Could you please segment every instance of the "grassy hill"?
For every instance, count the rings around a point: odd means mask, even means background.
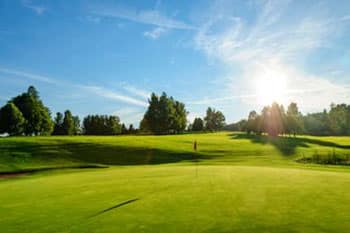
[[[302,136],[295,138],[282,138],[276,139],[248,136],[244,134],[223,132],[211,134],[196,134],[165,136],[63,137],[24,137],[0,139],[0,172],[53,167],[66,167],[96,164],[110,166],[104,169],[64,170],[48,171],[10,179],[0,179],[0,232],[188,232],[346,232],[350,231],[350,194],[350,167],[295,162],[297,158],[310,157],[316,153],[326,155],[330,152],[343,156],[350,155],[350,137],[320,137]],[[193,140],[198,141],[198,152],[193,151]]]
[[[295,166],[297,158],[310,156],[316,152],[322,154],[334,151],[338,154],[345,155],[350,155],[350,137],[324,137],[300,136],[296,138],[288,137],[274,139],[263,136],[259,137],[238,133],[221,132],[210,134],[195,134],[160,136],[88,136],[34,137],[13,137],[0,139],[0,171],[14,171],[28,168],[64,166],[69,166],[85,164],[130,165],[163,164],[170,163],[197,162],[204,164],[264,165],[269,166],[276,164],[280,165]],[[198,152],[193,152],[193,143],[195,139],[198,144]]]

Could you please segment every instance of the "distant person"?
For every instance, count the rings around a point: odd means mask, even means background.
[[[194,151],[197,151],[197,141],[195,139],[193,146]]]

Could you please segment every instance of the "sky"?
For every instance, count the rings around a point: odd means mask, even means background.
[[[329,1],[295,0],[256,0],[226,1],[222,0],[170,1],[96,1],[78,0],[72,1],[0,0],[0,105],[4,104],[13,97],[25,91],[29,85],[34,85],[39,91],[44,104],[50,108],[52,114],[70,109],[74,114],[83,117],[89,114],[114,114],[119,116],[124,123],[138,125],[147,107],[147,99],[153,91],[160,95],[163,91],[184,103],[189,112],[188,120],[192,121],[196,117],[203,117],[208,106],[224,112],[227,124],[248,116],[249,111],[254,109],[260,111],[263,106],[275,101],[286,105],[291,102],[296,102],[303,113],[321,111],[332,103],[350,103],[350,0]]]

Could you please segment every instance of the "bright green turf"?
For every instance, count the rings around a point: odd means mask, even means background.
[[[170,136],[77,137],[4,138],[0,139],[0,171],[13,171],[26,168],[65,166],[92,163],[115,165],[105,169],[69,170],[38,173],[29,176],[0,180],[0,232],[178,232],[350,232],[350,167],[325,166],[295,163],[295,159],[301,156],[308,156],[316,151],[325,153],[335,148],[336,153],[350,154],[350,137],[315,137],[305,136],[294,139],[281,139],[277,140],[249,138],[242,134],[217,133],[215,134],[197,134]],[[131,199],[139,199],[126,205],[98,214],[104,210]],[[192,152],[192,143],[195,138],[198,142],[199,148],[198,154]]]

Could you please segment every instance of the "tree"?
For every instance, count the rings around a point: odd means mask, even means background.
[[[22,114],[18,108],[11,102],[10,102],[3,106],[0,110],[0,134],[7,133],[11,136],[18,135],[22,135],[24,131],[25,121],[25,120]]]
[[[210,107],[209,106],[206,112],[206,115],[204,119],[205,123],[205,128],[210,131],[213,131],[220,130],[224,127],[225,123],[225,118],[222,112],[218,111],[215,110]]]
[[[200,118],[195,118],[193,123],[192,126],[192,131],[203,131],[204,129],[204,123],[202,119]]]
[[[155,93],[152,93],[151,97],[148,102],[149,102],[149,106],[140,124],[140,129],[143,131],[147,131],[156,134],[170,134],[179,133],[185,130],[187,121],[186,120],[187,113],[185,109],[185,105],[182,103],[173,99],[173,97],[169,97],[163,92],[159,98]]]
[[[26,121],[24,132],[27,135],[47,135],[52,133],[53,127],[53,122],[52,122],[49,109],[46,107],[44,105],[40,99],[38,91],[32,86],[30,86],[27,92],[20,95],[12,99],[12,101],[21,112]]]
[[[332,132],[330,120],[328,112],[325,109],[323,112],[307,114],[303,119],[306,134],[317,135],[332,135]]]
[[[128,133],[128,129],[126,127],[124,123],[121,125],[121,134],[127,134]]]
[[[64,114],[64,115],[58,111],[54,120],[54,130],[52,134],[55,135],[77,135],[81,133],[80,120],[78,116],[73,116],[71,112],[67,109]]]
[[[298,107],[296,103],[290,103],[287,110],[286,119],[287,124],[286,125],[286,129],[287,133],[291,133],[295,136],[298,133],[302,132],[303,128],[302,114],[299,112]]]
[[[73,131],[73,135],[77,135],[81,134],[81,128],[79,116],[73,116],[73,123],[74,127]]]
[[[59,112],[58,113],[57,111],[56,116],[54,120],[54,129],[52,134],[55,135],[64,135],[63,126],[63,114]]]
[[[269,136],[277,137],[280,134],[284,134],[285,132],[286,121],[285,112],[283,106],[276,103],[274,103],[270,106],[267,106],[263,108],[260,121],[261,123],[261,131],[264,132],[268,133]]]
[[[342,104],[334,105],[336,104],[331,104],[331,107],[329,113],[329,126],[331,131],[333,135],[349,135],[350,133],[350,105]]]
[[[129,134],[134,134],[135,132],[135,130],[132,123],[131,125],[130,123],[129,128],[128,130]]]
[[[121,126],[120,122],[119,117],[115,116],[99,115],[89,115],[83,119],[83,126],[84,134],[89,135],[116,135],[121,133]]]
[[[73,118],[72,113],[68,110],[67,109],[64,113],[64,117],[62,127],[64,135],[73,135],[75,131],[74,119]]]

